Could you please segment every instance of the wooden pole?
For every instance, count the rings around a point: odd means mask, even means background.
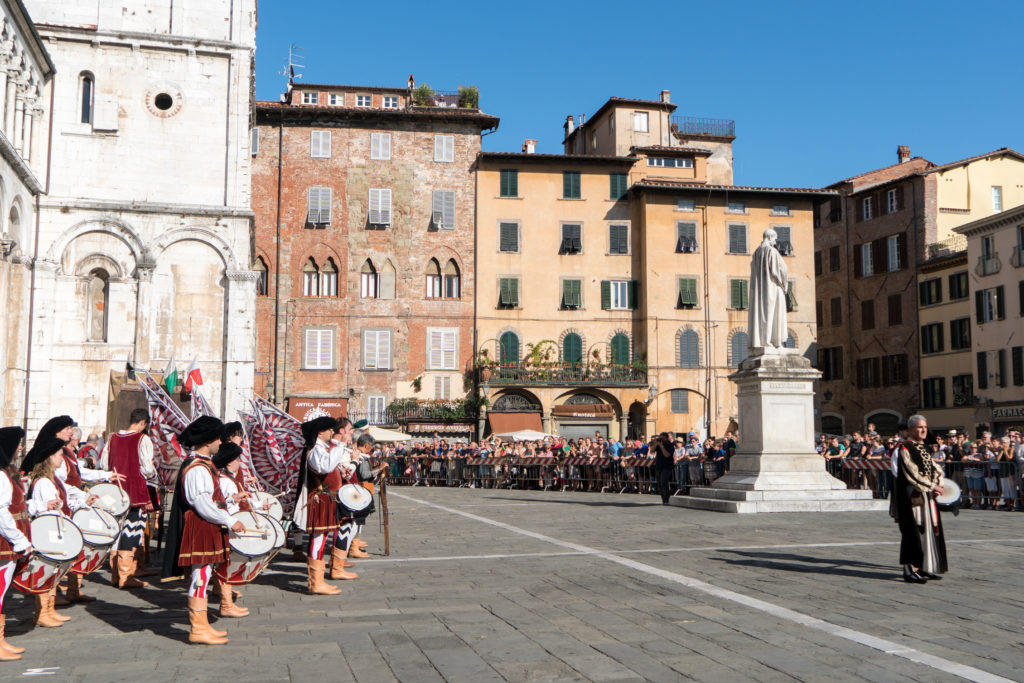
[[[383,524],[384,538],[384,554],[390,557],[390,539],[389,512],[387,504],[387,499],[386,472],[381,476],[379,498]]]

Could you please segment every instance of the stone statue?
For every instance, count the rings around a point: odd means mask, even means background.
[[[763,348],[767,350],[774,348],[782,348],[788,336],[787,319],[787,290],[788,276],[786,264],[776,247],[777,236],[774,230],[768,228],[763,234],[763,240],[752,256],[749,298],[748,325],[751,349]]]

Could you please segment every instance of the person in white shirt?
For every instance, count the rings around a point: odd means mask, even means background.
[[[21,449],[21,442],[25,433],[22,428],[14,426],[0,429],[0,662],[20,659],[25,648],[12,645],[4,639],[6,617],[3,613],[3,601],[14,579],[17,562],[31,551],[30,529],[26,502],[19,478],[15,478],[9,468],[11,463]]]

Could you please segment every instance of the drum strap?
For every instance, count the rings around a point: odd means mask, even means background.
[[[14,521],[18,521],[29,520],[30,518],[28,512],[18,512],[20,513],[15,513],[11,515]]]

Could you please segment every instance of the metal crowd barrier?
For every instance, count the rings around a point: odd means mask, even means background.
[[[1022,474],[1014,461],[979,462],[946,460],[938,462],[944,471],[946,477],[956,482],[962,490],[961,508],[1008,509],[1024,509]],[[851,488],[873,490],[875,498],[888,498],[893,486],[890,456],[880,458],[847,458],[843,460],[840,478]]]

